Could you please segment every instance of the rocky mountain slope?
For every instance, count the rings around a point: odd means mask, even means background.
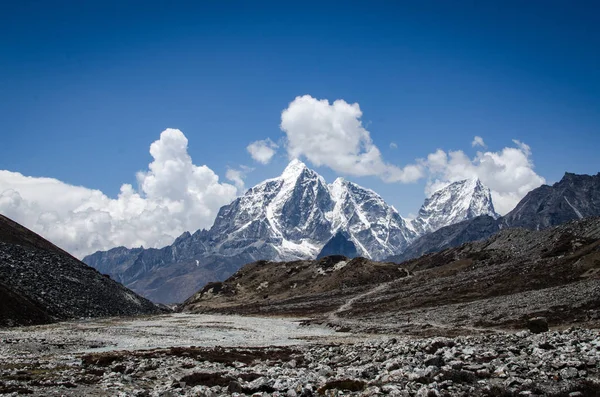
[[[287,262],[258,261],[244,266],[224,282],[209,283],[185,302],[181,307],[183,311],[202,312],[215,310],[222,312],[230,309],[234,312],[239,312],[240,306],[244,306],[243,313],[251,307],[258,312],[262,311],[262,306],[295,300],[299,297],[307,297],[311,306],[317,304],[319,308],[328,307],[335,302],[318,302],[309,297],[330,293],[344,294],[344,290],[352,291],[353,288],[359,288],[408,276],[408,271],[392,263],[375,262],[361,257],[352,259],[342,256],[335,255],[316,260],[310,260]]]
[[[315,258],[329,241],[339,232],[343,232],[354,246],[358,255],[372,259],[381,259],[402,251],[421,234],[441,226],[482,214],[495,214],[488,190],[477,181],[461,181],[447,187],[427,201],[419,218],[411,222],[404,219],[375,192],[340,178],[328,185],[322,177],[298,160],[293,160],[279,177],[267,180],[250,189],[230,204],[221,208],[211,229],[182,234],[172,245],[161,249],[128,249],[121,247],[93,254],[83,259],[87,264],[107,273],[133,290],[155,301],[164,303],[181,302],[208,281],[223,280],[245,264],[259,260],[286,261]]]
[[[600,216],[600,173],[593,176],[587,175],[579,175],[571,173],[566,173],[560,181],[551,186],[544,185],[528,193],[510,213],[503,217],[501,223],[502,227],[521,227],[533,230],[541,229],[561,224],[571,220],[594,216]]]
[[[363,258],[326,257],[317,261],[303,261],[282,263],[260,262],[247,265],[223,283],[209,284],[181,306],[182,311],[270,314],[312,316],[338,326],[369,331],[369,324],[395,332],[425,333],[454,332],[474,333],[497,328],[524,328],[529,318],[542,315],[554,326],[574,323],[599,322],[600,316],[600,218],[588,218],[541,231],[531,231],[523,229],[506,229],[483,241],[469,243],[397,265],[370,261]]]
[[[159,309],[155,305],[71,256],[34,233],[0,214],[0,302],[0,326],[7,326],[45,323],[73,318],[158,313]]]
[[[434,252],[438,252],[451,247],[456,247],[468,242],[476,241],[487,238],[498,232],[500,228],[499,220],[490,216],[484,215],[468,220],[456,224],[444,227],[436,231],[421,237],[416,240],[404,251],[400,254],[389,257],[386,260],[400,263],[413,258],[417,258],[423,255]]]
[[[423,235],[417,239],[405,250],[400,254],[389,257],[387,260],[398,262],[417,257],[427,253],[439,251],[446,248],[458,246],[466,242],[474,241],[487,238],[502,229],[520,227],[532,230],[538,230],[562,224],[569,221],[592,216],[600,216],[600,173],[594,176],[565,173],[564,177],[552,186],[544,185],[528,193],[517,205],[513,210],[506,215],[495,220],[487,216],[478,217],[456,224],[443,227],[432,233]]]

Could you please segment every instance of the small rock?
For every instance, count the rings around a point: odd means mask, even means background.
[[[568,367],[563,369],[559,371],[561,378],[566,379],[570,379],[578,377],[579,373],[576,368],[570,367]]]
[[[240,383],[236,381],[231,381],[228,386],[228,389],[227,389],[229,393],[242,393],[243,391],[243,389]]]

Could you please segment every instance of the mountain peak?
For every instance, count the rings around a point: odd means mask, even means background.
[[[281,175],[285,180],[288,177],[296,177],[300,174],[305,170],[307,169],[307,165],[298,159],[296,158],[292,160],[291,160],[289,164],[288,164]]]
[[[341,185],[347,182],[344,177],[337,177],[332,184],[333,185]]]
[[[415,228],[421,234],[431,232],[448,225],[471,219],[480,215],[489,215],[495,218],[498,217],[494,209],[489,188],[482,184],[478,177],[476,177],[455,182],[433,193],[424,203],[419,212],[418,216],[412,223]]]

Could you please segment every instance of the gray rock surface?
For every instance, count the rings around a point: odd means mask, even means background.
[[[521,227],[533,230],[537,230],[561,224],[573,220],[594,216],[600,216],[600,173],[592,176],[588,175],[579,175],[571,173],[565,173],[564,177],[558,182],[550,186],[544,185],[528,193],[511,212],[502,218],[501,223],[503,227]]]

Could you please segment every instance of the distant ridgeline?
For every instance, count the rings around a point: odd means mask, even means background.
[[[328,185],[322,177],[295,159],[286,168],[280,177],[267,180],[253,187],[230,204],[221,208],[211,229],[181,234],[172,245],[159,249],[126,248],[120,247],[86,256],[85,262],[151,300],[164,303],[182,302],[208,282],[227,278],[245,264],[259,260],[286,261],[311,259],[329,254],[342,254],[348,257],[360,256],[375,260],[400,260],[491,235],[502,227],[531,227],[532,219],[540,218],[533,228],[542,228],[581,216],[598,214],[597,198],[586,201],[586,197],[597,197],[598,176],[566,174],[562,181],[552,186],[543,186],[529,193],[512,212],[501,218],[495,212],[489,189],[476,179],[455,182],[435,193],[425,201],[417,217],[412,220],[404,219],[375,192],[340,178]],[[548,200],[548,208],[541,212],[525,201],[541,189],[541,197],[557,190],[557,185],[567,185],[559,200]],[[558,206],[565,214],[558,216],[551,206]]]

